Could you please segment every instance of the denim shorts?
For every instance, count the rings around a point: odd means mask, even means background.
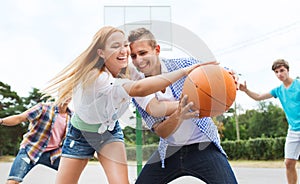
[[[116,142],[124,142],[124,136],[121,128],[118,121],[116,124],[113,130],[111,131],[107,131],[102,134],[100,134],[96,132],[92,132],[82,131],[76,128],[70,123],[68,126],[68,130],[66,138],[63,144],[62,151],[62,156],[64,157],[73,158],[84,159],[88,159],[93,157],[95,152],[99,152],[103,146],[109,143]]]
[[[29,172],[32,168],[39,164],[41,164],[56,170],[58,170],[58,166],[60,161],[60,158],[57,158],[53,164],[54,165],[51,164],[50,157],[50,152],[44,152],[41,156],[36,164],[33,163],[28,156],[27,153],[23,147],[22,149],[20,149],[17,155],[14,160],[13,164],[12,164],[8,179],[8,180],[12,180],[20,182],[22,182],[24,178]]]

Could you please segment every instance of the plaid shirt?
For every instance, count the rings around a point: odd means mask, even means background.
[[[33,163],[37,162],[47,146],[51,135],[51,131],[57,116],[59,115],[58,107],[50,103],[40,103],[29,109],[28,113],[27,118],[29,122],[28,131],[23,137],[23,141],[21,143],[21,147],[24,147],[29,157]],[[51,164],[61,155],[61,144],[60,147],[51,151],[50,155]],[[68,123],[72,114],[71,110],[68,107],[67,111],[68,115],[66,121]],[[66,132],[65,130],[64,136],[65,138]]]
[[[220,144],[220,140],[219,138],[218,131],[214,123],[210,117],[200,118],[194,118],[193,121],[198,127],[200,130],[202,132],[214,143],[221,152],[222,153],[226,156],[226,154]],[[163,59],[162,61],[165,65],[169,72],[190,66],[194,64],[199,63],[200,62],[192,58],[181,58],[179,59]],[[139,106],[135,99],[133,99],[133,102],[137,108],[137,109],[145,121],[148,127],[153,131],[152,126],[157,122],[161,122],[166,118],[164,117],[154,117],[148,114],[144,109]],[[183,85],[186,77],[183,77],[171,85],[170,85],[173,95],[177,101],[180,97],[182,93],[182,91]],[[158,149],[162,163],[162,167],[164,168],[164,160],[166,156],[166,152],[168,144],[166,140],[162,138],[160,138]]]

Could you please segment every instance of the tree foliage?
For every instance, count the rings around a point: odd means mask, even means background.
[[[159,137],[154,133],[147,129],[144,129],[142,130],[143,134],[143,139],[142,141],[143,145],[155,144],[159,142]],[[128,126],[123,129],[125,140],[125,142],[129,145],[134,145],[136,141],[136,129],[129,126]]]
[[[236,114],[236,109],[229,109],[228,113],[213,118],[219,130],[220,136],[222,140],[237,140],[236,123],[236,119],[238,121],[240,140],[247,140],[260,137],[274,138],[286,136],[288,125],[282,108],[270,103],[264,101],[259,103],[257,109],[251,109],[247,110],[242,113]],[[42,101],[46,101],[48,99],[41,99],[41,95],[38,88],[33,88],[27,97],[20,97],[16,92],[11,90],[11,87],[7,84],[0,82],[0,118],[21,113],[31,107]],[[0,129],[0,155],[7,154],[14,155],[17,153],[22,136],[26,131],[28,123],[23,123],[19,125],[11,127],[1,126]],[[159,143],[159,137],[149,130],[143,130],[143,145],[151,145]],[[136,140],[136,132],[134,128],[126,127],[123,130],[126,144],[134,147]],[[241,108],[238,104],[236,107],[241,112]]]
[[[286,136],[288,125],[287,121],[285,117],[285,114],[281,107],[274,105],[272,102],[268,103],[263,101],[258,103],[258,109],[254,109],[246,110],[244,114],[239,114],[238,117],[240,136],[241,140],[246,140],[250,138],[264,137],[268,137],[270,138]],[[236,127],[234,115],[223,118],[224,129],[223,132],[222,140],[236,140]]]
[[[30,92],[28,97],[20,97],[16,92],[11,90],[11,87],[7,84],[0,82],[0,118],[2,118],[13,115],[19,114],[23,112],[41,101],[40,99],[41,95],[36,88],[33,88],[32,92]],[[18,152],[19,144],[22,139],[23,134],[27,131],[28,124],[24,122],[18,125],[10,127],[8,126],[0,126],[0,155],[7,154],[14,155]]]

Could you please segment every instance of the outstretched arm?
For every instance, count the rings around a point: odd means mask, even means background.
[[[22,113],[21,114],[9,116],[5,118],[1,119],[0,120],[0,124],[2,121],[2,125],[8,126],[12,126],[17,125],[23,122],[27,121],[27,111],[26,111]]]
[[[267,93],[259,94],[248,89],[247,86],[246,81],[244,81],[244,84],[241,84],[240,82],[239,86],[239,90],[243,91],[251,98],[257,101],[259,101],[271,98],[274,97],[269,93]]]
[[[219,64],[216,62],[209,62],[207,63],[203,63],[197,64],[178,70],[164,74],[159,75],[145,78],[137,81],[133,81],[129,82],[123,84],[124,89],[126,90],[129,95],[134,97],[137,96],[145,96],[156,92],[165,88],[181,78],[187,75],[194,69],[200,66],[206,65],[209,64]]]

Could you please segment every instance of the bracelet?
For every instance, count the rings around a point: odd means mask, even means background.
[[[4,122],[5,121],[1,118],[0,117],[1,122],[0,120],[0,124],[1,126]]]

